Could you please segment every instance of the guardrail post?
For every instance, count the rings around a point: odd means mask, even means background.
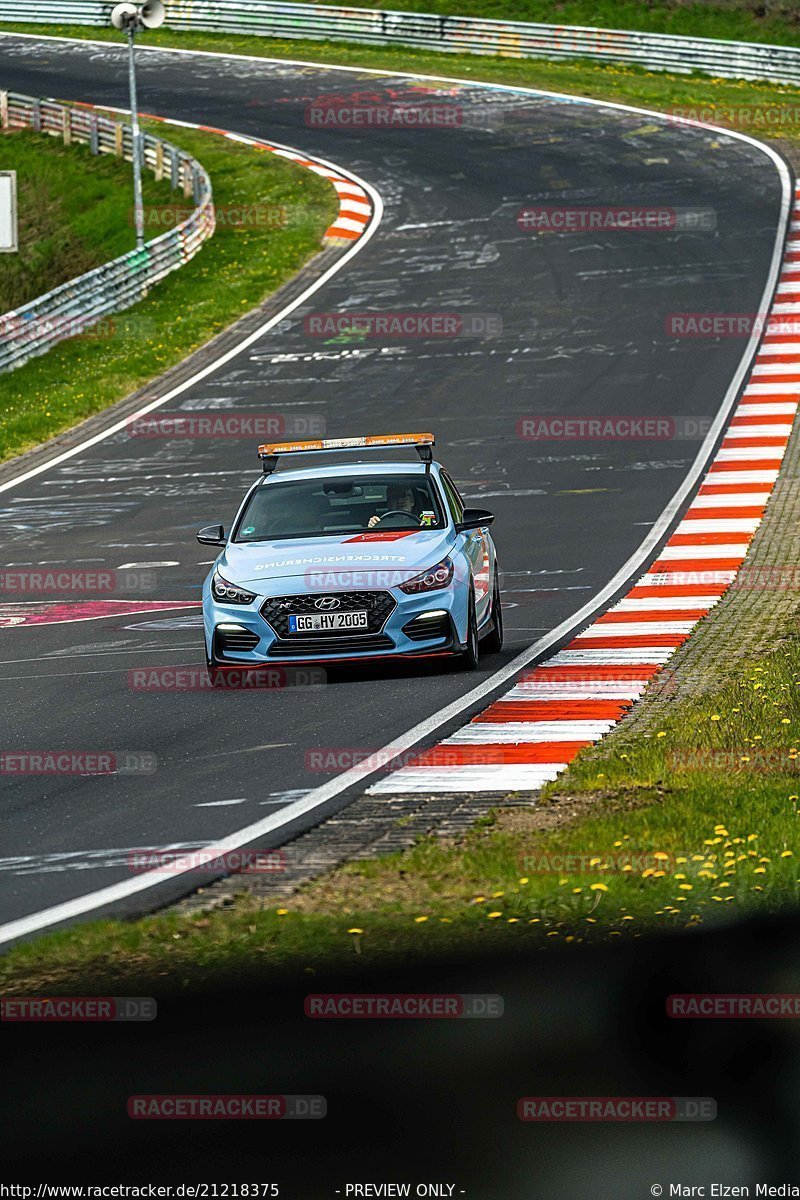
[[[63,138],[63,144],[68,147],[72,141],[72,109],[65,107],[62,114]]]
[[[93,155],[99,155],[99,138],[98,121],[96,116],[92,114],[90,119],[89,142],[90,153]]]
[[[192,194],[193,183],[192,178],[192,172],[189,160],[184,158],[182,161],[182,172],[183,194],[185,199],[189,199]]]
[[[8,109],[8,91],[0,91],[0,126],[3,130],[7,130],[9,126]]]
[[[164,144],[159,140],[156,144],[155,151],[155,181],[162,182],[164,175]]]
[[[34,131],[41,132],[41,104],[39,99],[35,99],[32,104],[31,109],[31,126]]]
[[[122,158],[124,153],[124,144],[123,140],[124,132],[123,125],[118,122],[115,125],[115,146],[114,153],[117,158]]]
[[[179,169],[179,157],[177,152],[174,147],[170,147],[169,151],[170,159],[170,182],[172,190],[177,190],[180,184]]]

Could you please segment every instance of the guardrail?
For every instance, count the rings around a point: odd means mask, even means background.
[[[300,3],[276,3],[269,0],[166,0],[167,23],[171,28],[279,37],[403,45],[443,51],[527,58],[569,59],[581,58],[638,65],[648,69],[687,73],[695,70],[726,78],[757,79],[800,85],[800,48],[762,43],[743,43],[632,31],[600,29]],[[60,23],[109,26],[113,3],[108,0],[63,0],[57,11]],[[0,20],[37,23],[54,22],[44,6],[25,0],[0,0]]]
[[[0,315],[0,372],[14,369],[61,341],[84,332],[106,316],[123,310],[140,301],[154,284],[190,260],[214,232],[215,220],[211,182],[204,168],[182,150],[150,134],[141,135],[143,164],[159,179],[168,178],[173,189],[181,189],[185,200],[192,199],[193,210],[187,219],[137,249],[69,281],[13,311]],[[74,107],[0,90],[0,126],[4,131],[27,128],[60,137],[67,145],[73,142],[87,144],[93,154],[112,153],[131,162],[133,150],[132,127],[83,107]]]

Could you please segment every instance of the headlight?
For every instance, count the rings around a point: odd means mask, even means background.
[[[448,556],[426,571],[399,585],[400,590],[408,594],[415,594],[440,589],[449,585],[453,578],[454,568],[452,560]]]
[[[222,576],[215,572],[210,586],[213,598],[223,603],[240,604],[250,604],[255,600],[256,596],[248,591],[225,580]]]

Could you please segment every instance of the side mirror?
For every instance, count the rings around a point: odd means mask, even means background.
[[[226,539],[223,525],[212,525],[201,529],[197,534],[197,540],[200,544],[209,545],[226,545]]]
[[[465,508],[463,512],[461,522],[456,523],[456,532],[461,532],[491,525],[495,518],[494,514],[486,510],[474,508]]]

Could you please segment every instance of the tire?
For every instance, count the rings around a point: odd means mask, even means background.
[[[474,592],[470,589],[467,629],[467,644],[463,651],[457,655],[457,666],[459,670],[470,671],[475,670],[478,665],[480,652]]]
[[[497,653],[502,651],[504,640],[503,618],[499,582],[497,571],[495,571],[491,606],[492,628],[481,641],[481,648],[490,653]]]

